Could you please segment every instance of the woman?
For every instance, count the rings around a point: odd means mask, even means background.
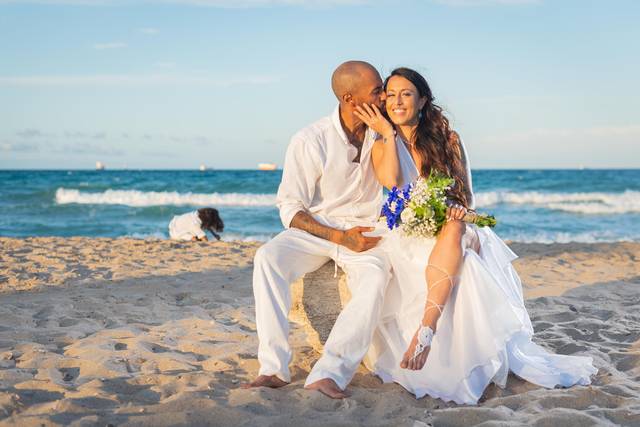
[[[397,229],[385,235],[382,244],[389,253],[394,272],[394,280],[387,292],[381,321],[367,360],[369,367],[385,381],[398,382],[419,398],[426,394],[458,403],[475,404],[491,381],[504,387],[509,370],[528,381],[545,387],[587,385],[595,371],[590,357],[553,355],[531,341],[533,330],[523,300],[520,280],[510,262],[517,257],[490,229],[465,224],[461,220],[474,205],[471,175],[464,146],[433,99],[428,83],[418,72],[405,68],[398,68],[385,80],[386,112],[391,124],[375,106],[363,105],[358,111],[358,117],[379,134],[372,152],[372,160],[378,180],[387,188],[412,182],[420,176],[428,176],[432,169],[452,177],[455,183],[448,197],[451,202],[446,223],[436,239],[407,238]]]

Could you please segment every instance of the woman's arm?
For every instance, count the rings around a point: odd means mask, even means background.
[[[395,139],[395,132],[392,125],[382,114],[376,105],[364,105],[356,107],[355,115],[372,130],[378,133],[379,137],[375,142],[372,151],[372,162],[376,176],[381,185],[389,189],[398,185],[401,178],[401,174]]]
[[[380,184],[389,189],[400,184],[401,178],[401,173],[399,165],[399,160],[395,140],[395,136],[392,134],[385,137],[380,137],[376,140],[372,149],[372,161],[376,177]]]

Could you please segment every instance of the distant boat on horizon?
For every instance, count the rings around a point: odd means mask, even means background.
[[[96,171],[100,171],[105,170],[105,164],[104,164],[100,161],[96,161],[96,163],[95,167]]]
[[[258,170],[267,171],[272,171],[277,169],[277,165],[274,163],[259,163],[258,166]]]
[[[201,164],[199,167],[199,171],[203,172],[207,170],[207,166],[205,164]]]

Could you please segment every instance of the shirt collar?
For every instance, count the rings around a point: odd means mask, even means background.
[[[338,134],[345,144],[349,145],[349,141],[343,128],[341,123],[340,114],[340,105],[338,104],[334,110],[331,117],[332,119],[333,124]]]

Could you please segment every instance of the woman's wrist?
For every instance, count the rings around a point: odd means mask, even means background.
[[[395,139],[395,131],[392,127],[391,129],[381,134],[383,142],[384,143],[385,143],[396,140]]]

